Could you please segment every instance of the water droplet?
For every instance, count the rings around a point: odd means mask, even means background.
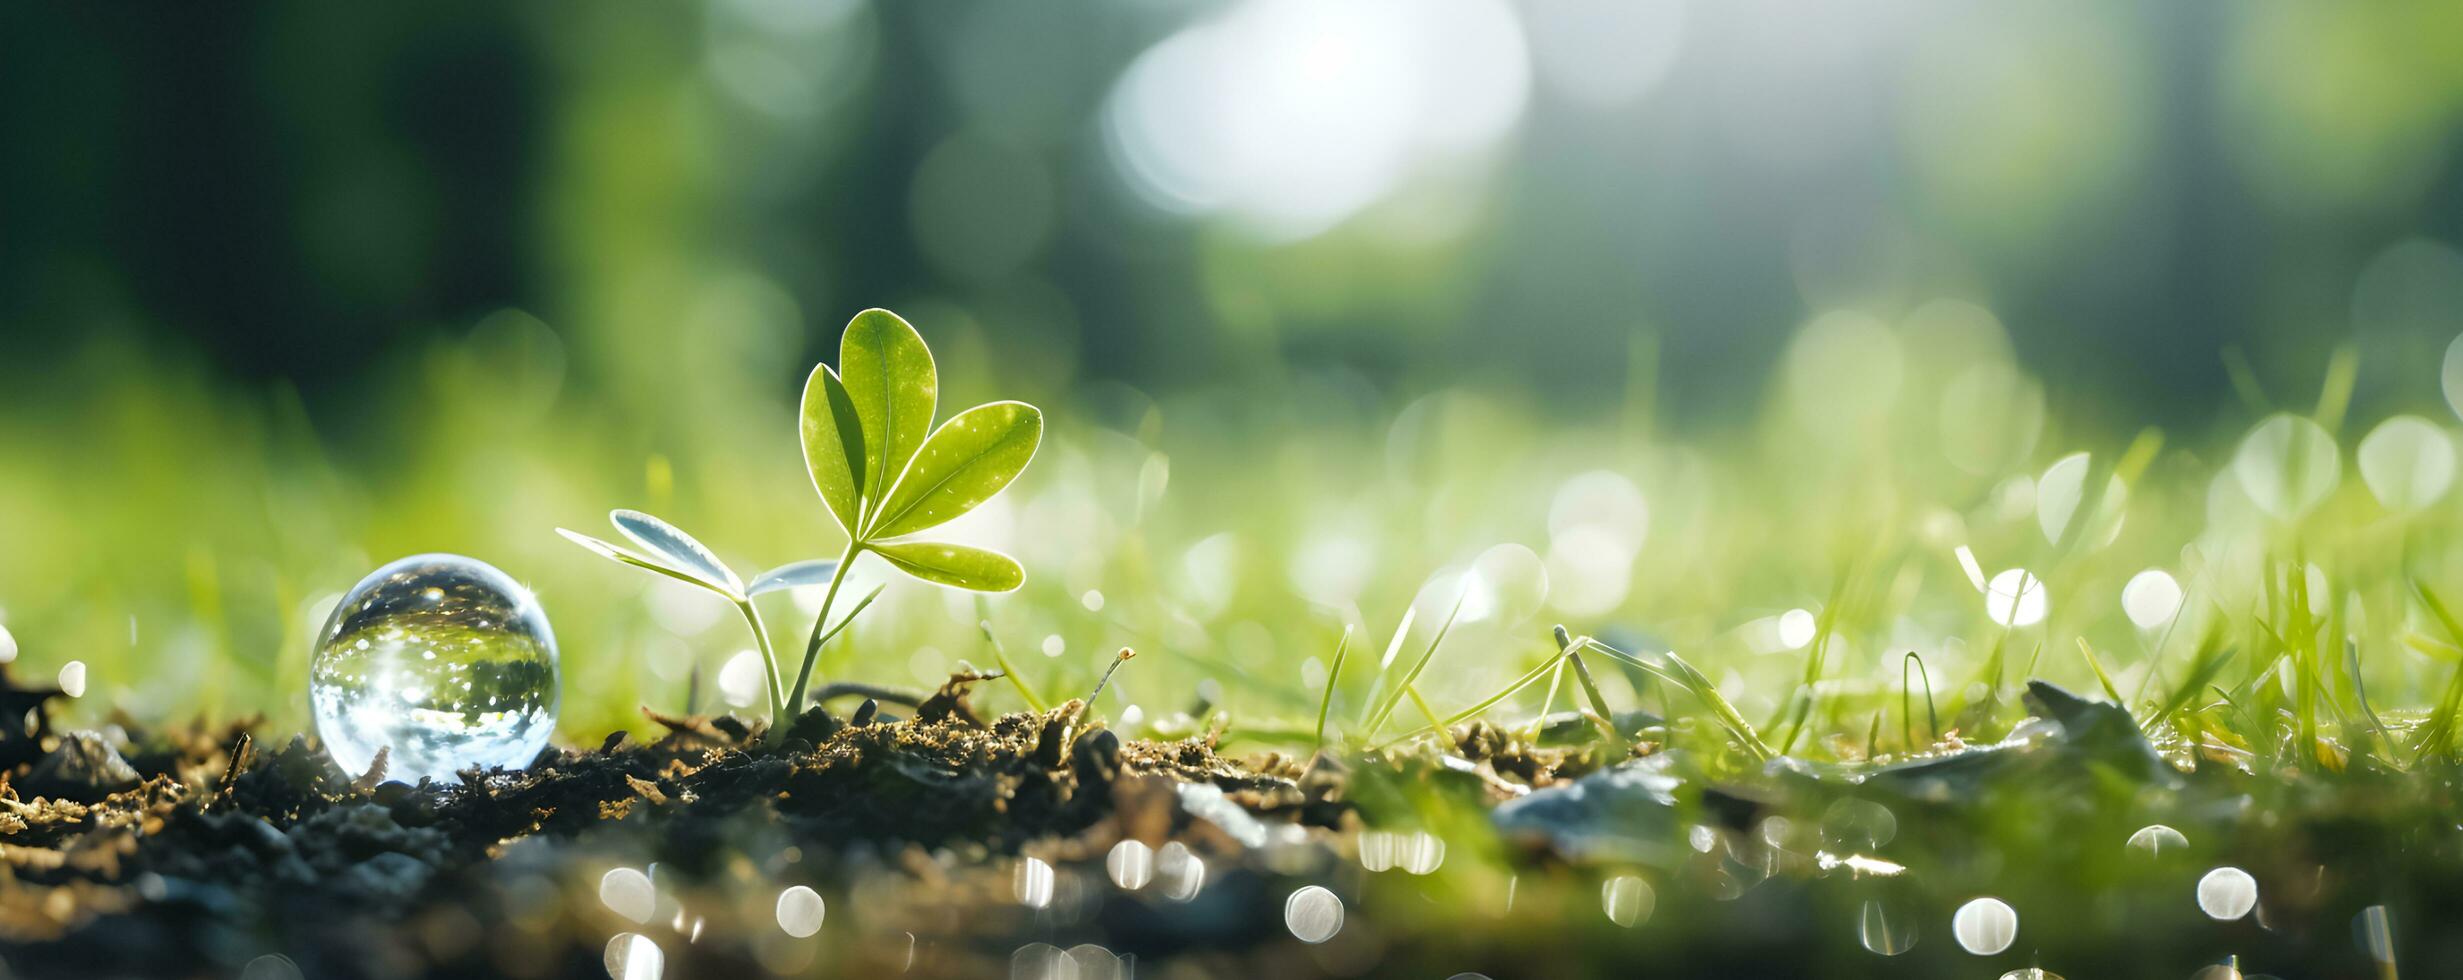
[[[2048,598],[2044,584],[2025,569],[2003,570],[1991,579],[1986,590],[1987,613],[1994,622],[2007,626],[2029,626],[2043,620],[2048,610]]]
[[[1602,886],[1602,906],[1607,918],[1619,926],[1632,927],[1648,920],[1655,905],[1655,894],[1648,884],[1640,878],[1631,876],[1616,876],[1605,881]]]
[[[310,671],[310,693],[317,731],[340,769],[356,775],[367,770],[379,749],[390,747],[388,777],[400,780],[449,779],[464,767],[525,766],[549,742],[559,703],[556,644],[545,615],[527,589],[490,565],[461,556],[430,554],[401,559],[370,574],[345,595],[321,633]]]
[[[1414,831],[1396,836],[1394,854],[1396,865],[1409,874],[1426,875],[1435,872],[1444,862],[1447,848],[1443,839],[1425,831]]]
[[[2134,625],[2143,630],[2154,630],[2168,623],[2181,606],[2184,596],[2183,588],[2172,575],[2160,569],[2147,569],[2132,577],[2122,591],[2121,601],[2125,613]]]
[[[2330,494],[2340,480],[2340,466],[2337,446],[2331,434],[2312,420],[2280,412],[2261,422],[2244,440],[2232,464],[2235,476],[2252,502],[2269,515],[2285,519],[2300,517]]]
[[[1106,855],[1106,871],[1115,885],[1125,890],[1142,889],[1153,877],[1153,850],[1142,842],[1133,839],[1120,841]]]
[[[747,708],[759,703],[766,697],[767,689],[766,665],[757,651],[746,648],[734,654],[721,666],[717,679],[718,691],[722,700],[732,707]]]
[[[57,675],[57,685],[66,696],[73,698],[82,697],[86,691],[88,680],[88,668],[82,661],[72,660],[62,666]]]
[[[663,972],[664,962],[663,952],[657,944],[646,936],[632,933],[620,933],[610,939],[603,956],[603,964],[612,980],[659,980]]]
[[[2014,909],[2006,903],[1996,898],[1985,897],[1971,900],[1956,911],[1952,923],[1953,935],[1962,948],[1975,955],[1986,956],[1997,954],[2005,950],[2014,942],[2018,926],[2018,919]]]
[[[5,626],[0,626],[0,664],[12,663],[17,657],[19,648],[16,640]]]
[[[2186,837],[2176,829],[2160,824],[2153,824],[2142,828],[2131,835],[2126,844],[2129,851],[2135,855],[2148,858],[2159,857],[2165,853],[2186,848],[2188,844]]]
[[[1173,901],[1186,902],[1194,899],[1203,887],[1206,875],[1205,864],[1182,843],[1176,841],[1168,843],[1156,853],[1155,869],[1163,896]]]
[[[644,872],[630,867],[618,867],[606,872],[600,882],[598,892],[601,902],[618,915],[637,923],[647,923],[654,914],[657,902],[655,886]]]
[[[2362,440],[2357,451],[2357,462],[2364,483],[2385,508],[2402,513],[2423,508],[2443,496],[2454,478],[2456,465],[2455,449],[2446,432],[2424,418],[2405,415],[2387,419]]]
[[[1495,546],[1482,553],[1474,562],[1465,581],[1460,619],[1464,623],[1489,621],[1501,626],[1514,626],[1526,621],[1543,607],[1550,587],[1545,562],[1527,546],[1509,543]]]
[[[1885,905],[1879,901],[1865,901],[1861,908],[1858,925],[1859,942],[1869,951],[1884,956],[1896,956],[1911,950],[1917,939],[1915,920],[1902,909]]]
[[[2239,868],[2226,866],[2213,869],[2200,879],[2196,891],[2197,902],[2201,910],[2216,920],[2236,920],[2246,915],[2255,907],[2257,899],[2257,883],[2253,877]]]
[[[1054,890],[1054,872],[1050,865],[1041,859],[1029,857],[1021,860],[1016,867],[1013,876],[1013,892],[1018,902],[1030,908],[1040,909],[1047,908],[1051,904]]]
[[[1777,632],[1780,645],[1786,649],[1796,649],[1804,647],[1812,641],[1817,631],[1818,623],[1816,616],[1809,610],[1798,608],[1789,610],[1778,617]]]
[[[1072,973],[1066,952],[1048,943],[1036,942],[1021,947],[1013,952],[1010,973],[1011,980],[1057,980]]]
[[[808,938],[817,933],[823,922],[826,910],[823,898],[813,888],[797,884],[781,892],[774,912],[780,928],[788,935],[795,938]]]
[[[1383,872],[1393,867],[1396,835],[1385,831],[1362,830],[1358,836],[1358,857],[1364,869],[1373,872]]]
[[[2000,980],[2064,980],[2061,976],[2037,967],[2029,967],[2011,971],[2002,975]]]
[[[1345,909],[1341,899],[1323,886],[1309,885],[1294,891],[1287,900],[1285,910],[1286,925],[1295,937],[1306,943],[1322,943],[1333,937],[1343,926]]]
[[[269,954],[256,957],[244,965],[239,975],[239,980],[304,980],[304,974],[294,961],[280,954]]]
[[[2040,528],[2048,542],[2059,543],[2077,511],[2085,501],[2086,481],[2091,469],[2091,454],[2080,452],[2062,458],[2046,469],[2036,482],[2036,511]],[[2108,544],[2116,538],[2122,526],[2128,492],[2127,487],[2117,476],[2109,476],[2103,497],[2095,506],[2095,518],[2079,531],[2083,543],[2092,546]]]
[[[1897,827],[1895,815],[1887,806],[1877,802],[1852,798],[1843,798],[1826,807],[1822,822],[1822,832],[1825,840],[1842,848],[1857,849],[1879,848],[1895,838]]]
[[[1092,944],[1081,944],[1065,950],[1066,972],[1062,975],[1072,980],[1126,980],[1130,975],[1129,966],[1131,961],[1101,946]]]

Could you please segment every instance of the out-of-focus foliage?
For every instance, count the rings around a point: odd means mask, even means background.
[[[834,553],[845,540],[797,459],[796,389],[856,309],[893,306],[932,336],[946,399],[1025,398],[1050,413],[1042,462],[948,533],[1036,569],[1022,592],[982,599],[899,579],[818,668],[826,677],[925,685],[962,660],[989,664],[981,621],[1044,691],[1084,688],[1123,643],[1145,652],[1112,687],[1150,722],[1208,700],[1245,718],[1304,719],[1343,625],[1362,630],[1335,715],[1357,716],[1385,638],[1412,602],[1423,641],[1477,567],[1483,587],[1419,685],[1445,709],[1478,699],[1549,653],[1548,621],[1623,644],[1680,648],[1757,725],[1786,709],[1818,637],[1825,704],[1894,703],[1901,652],[1920,650],[1947,701],[2008,638],[2011,661],[2092,688],[2078,636],[2133,694],[2167,629],[2133,624],[2167,573],[2190,620],[2162,654],[2177,681],[2205,618],[2279,625],[2294,577],[2317,615],[2357,638],[2373,699],[2422,705],[2445,681],[2405,577],[2463,588],[2451,484],[2463,317],[2463,17],[2454,4],[1620,3],[1606,0],[980,4],[726,1],[685,7],[11,9],[0,27],[0,613],[30,669],[89,664],[88,714],[266,710],[301,720],[307,642],[337,592],[389,558],[435,549],[477,555],[536,587],[565,647],[569,731],[639,723],[633,706],[741,694],[721,677],[746,638],[687,585],[608,571],[549,533],[625,505],[675,519],[739,569]],[[855,568],[854,595],[893,578],[874,556]]]

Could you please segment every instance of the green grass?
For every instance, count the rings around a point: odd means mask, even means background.
[[[1456,387],[1372,400],[1320,398],[1322,381],[1300,372],[1167,393],[1127,416],[1067,390],[1020,390],[1051,408],[1045,459],[948,536],[1019,556],[1025,587],[976,602],[861,557],[842,586],[865,603],[860,623],[838,610],[811,643],[828,679],[924,687],[971,657],[991,657],[1011,680],[979,694],[994,711],[1049,706],[1041,691],[1090,689],[1121,645],[1143,653],[1096,710],[1120,728],[1171,735],[1219,726],[1229,741],[1282,747],[1403,745],[1437,726],[1480,717],[1520,723],[1554,703],[1570,672],[1590,715],[1647,707],[1671,716],[1660,737],[1746,766],[1782,753],[1812,757],[1924,751],[1941,735],[1992,738],[2022,714],[2015,687],[2028,673],[2123,700],[2152,734],[2184,723],[2305,768],[2359,755],[2395,764],[2452,754],[2463,695],[2462,643],[2439,598],[2463,584],[2455,496],[2400,510],[2380,503],[2353,450],[2381,420],[2404,411],[2449,420],[2426,373],[2390,390],[2354,387],[2340,358],[2308,420],[2331,441],[2334,478],[2312,503],[2267,509],[2317,480],[2301,461],[2246,460],[2241,441],[2267,417],[2227,407],[2209,431],[2103,430],[2057,414],[2032,426],[1942,411],[1952,381],[2007,354],[1909,337],[1893,397],[1843,431],[1815,431],[1809,392],[1775,378],[1759,417],[1708,432],[1651,432],[1647,405],[1565,408],[1514,388]],[[378,383],[358,429],[318,429],[290,397],[176,382],[99,388],[107,412],[36,412],[0,420],[12,459],[89,462],[17,468],[0,492],[0,525],[16,530],[0,574],[0,614],[23,646],[22,671],[85,660],[94,692],[75,709],[97,722],[114,706],[147,716],[268,712],[277,726],[304,723],[305,660],[324,603],[380,562],[421,550],[460,551],[492,562],[535,588],[562,641],[567,741],[642,724],[637,706],[681,708],[696,670],[708,675],[749,640],[663,579],[615,574],[549,532],[594,521],[610,503],[638,504],[682,523],[737,568],[839,553],[847,543],[797,460],[793,392],[784,380],[646,410],[581,378],[516,413],[463,387]],[[2050,596],[2042,622],[2002,625],[1959,568],[1963,546],[1989,574],[2027,568]],[[2143,569],[2168,570],[2187,593],[2178,615],[2141,630],[2122,613],[2121,586]],[[2048,522],[2031,496],[2046,467],[2078,450],[2090,456],[2072,520]],[[1550,581],[1511,578],[1474,597],[1461,574],[1499,545],[1529,547]],[[952,405],[1013,388],[959,355],[944,359]],[[763,625],[815,614],[817,596],[757,595]],[[1791,608],[1813,616],[1812,636],[1779,644],[1774,624]],[[1353,656],[1350,635],[1392,637],[1380,660]],[[433,355],[448,376],[477,354],[448,346]],[[117,376],[177,376],[130,354]],[[64,528],[60,514],[108,515]]]

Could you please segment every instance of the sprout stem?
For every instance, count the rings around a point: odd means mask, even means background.
[[[748,598],[736,602],[738,609],[748,623],[768,672],[768,691],[774,726],[784,724],[786,702],[782,699],[780,670],[775,650],[754,604]]]
[[[833,572],[831,581],[815,621],[797,677],[786,703],[787,707],[800,710],[818,654],[824,641],[829,637],[823,633],[834,601],[848,574],[863,550],[861,540],[851,538],[845,552]],[[793,718],[784,718],[781,723],[791,723]]]
[[[1137,655],[1132,647],[1123,646],[1116,655],[1114,659],[1101,676],[1096,686],[1086,699],[1087,705],[1092,706],[1105,688],[1114,673],[1125,663]]]

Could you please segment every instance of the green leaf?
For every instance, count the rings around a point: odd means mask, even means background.
[[[710,591],[726,597],[733,601],[741,601],[744,597],[729,590],[723,585],[711,582],[693,573],[669,567],[654,559],[630,551],[601,539],[560,527],[555,529],[557,533],[595,553],[614,561],[660,574]]]
[[[782,590],[827,584],[835,575],[839,563],[835,560],[815,559],[788,563],[761,573],[754,578],[745,589],[746,596],[755,596]]]
[[[879,504],[927,438],[937,400],[937,373],[928,347],[912,326],[889,310],[869,309],[852,318],[842,338],[839,370],[861,429],[862,462],[857,483],[862,499]]]
[[[892,538],[928,529],[960,516],[1001,491],[1030,462],[1039,444],[1043,426],[1040,410],[1023,402],[1006,401],[977,406],[952,418],[934,432],[886,499],[875,509],[866,540]]]
[[[877,546],[873,549],[900,570],[928,582],[980,592],[1004,592],[1018,589],[1024,581],[1024,572],[1017,562],[1005,555],[987,550],[951,544],[924,542],[909,542]]]
[[[803,452],[813,484],[843,529],[852,537],[859,531],[867,462],[864,430],[850,393],[836,372],[824,363],[816,366],[810,375],[802,398],[800,432]]]
[[[722,593],[741,598],[744,586],[741,579],[698,540],[660,518],[638,511],[620,509],[610,512],[611,523],[623,534],[671,569],[692,575]]]

